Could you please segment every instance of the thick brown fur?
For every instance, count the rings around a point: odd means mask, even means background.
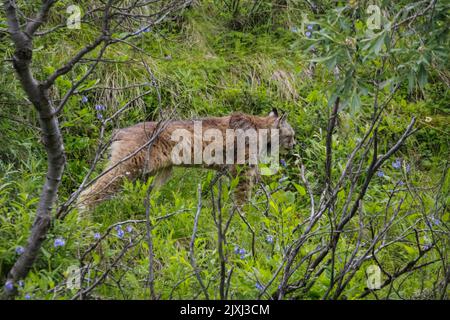
[[[176,129],[184,129],[194,133],[194,120],[174,120],[167,123],[157,135],[150,148],[145,147],[134,155],[130,157],[137,150],[146,144],[158,128],[158,122],[143,122],[130,127],[118,130],[113,133],[111,148],[111,156],[105,173],[90,186],[81,193],[78,202],[78,209],[90,208],[114,195],[122,186],[124,179],[135,180],[141,178],[155,175],[155,181],[157,185],[163,184],[169,177],[173,164],[171,156],[172,149],[178,143],[170,138]],[[212,128],[220,130],[225,138],[226,129],[263,129],[280,128],[280,149],[291,149],[294,144],[294,132],[292,128],[286,121],[285,115],[279,118],[276,112],[271,112],[268,116],[262,117],[239,113],[223,117],[213,117],[195,120],[202,122],[203,132]],[[229,172],[233,175],[237,175],[239,170],[239,181],[235,194],[236,202],[241,203],[248,198],[251,187],[257,176],[257,168],[253,166],[243,166],[243,170],[238,169],[237,165],[228,165]],[[224,165],[206,165],[202,164],[201,167],[218,170],[222,169]],[[210,143],[203,141],[203,148]]]

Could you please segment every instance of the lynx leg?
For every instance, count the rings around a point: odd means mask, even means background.
[[[252,188],[257,179],[257,170],[258,170],[256,166],[252,166],[243,169],[239,174],[235,168],[232,169],[232,175],[239,175],[239,181],[234,192],[234,197],[237,205],[242,206],[251,198]]]
[[[155,186],[159,188],[160,187],[165,184],[165,183],[170,177],[172,173],[172,167],[165,167],[156,173],[154,181]]]

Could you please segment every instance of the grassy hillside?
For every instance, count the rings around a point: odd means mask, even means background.
[[[384,35],[375,36],[369,41],[360,41],[367,32],[364,16],[356,17],[344,10],[342,20],[336,20],[336,9],[345,5],[319,1],[324,11],[315,14],[307,4],[288,1],[262,1],[258,9],[252,9],[252,2],[241,1],[238,14],[226,6],[237,1],[197,1],[173,19],[169,19],[127,43],[118,43],[107,50],[101,63],[70,99],[59,117],[67,160],[55,211],[78,187],[90,168],[98,146],[102,122],[133,100],[123,113],[104,127],[107,139],[113,130],[147,120],[158,120],[159,110],[176,109],[175,119],[224,115],[237,111],[266,116],[274,107],[289,113],[288,119],[296,131],[297,147],[282,158],[286,163],[276,175],[265,177],[242,212],[234,210],[231,193],[237,182],[224,178],[211,186],[216,173],[208,170],[177,168],[166,185],[150,193],[150,221],[146,220],[146,193],[151,181],[126,183],[122,192],[81,218],[75,208],[62,219],[55,219],[37,261],[19,289],[20,299],[71,299],[81,292],[66,286],[72,269],[82,267],[85,291],[82,299],[145,299],[149,297],[149,262],[153,270],[154,295],[161,299],[219,299],[225,273],[227,297],[231,299],[265,299],[275,295],[283,274],[283,258],[309,225],[312,196],[318,208],[326,178],[325,172],[327,128],[337,92],[342,92],[341,105],[332,139],[333,159],[331,178],[337,182],[350,154],[370,126],[375,95],[382,101],[388,100],[377,128],[378,152],[382,156],[394,145],[414,116],[418,130],[374,175],[356,214],[341,232],[339,243],[308,279],[304,278],[319,249],[330,240],[336,227],[331,221],[345,212],[347,196],[352,202],[358,195],[350,193],[351,183],[346,181],[337,193],[334,209],[324,214],[298,252],[286,298],[303,299],[335,298],[344,299],[387,297],[394,299],[448,298],[449,207],[449,122],[448,63],[426,63],[426,77],[420,64],[409,66],[410,62],[420,61],[415,43],[423,34],[399,37],[391,49]],[[22,90],[10,60],[13,50],[8,35],[3,30],[0,34],[0,245],[0,279],[3,283],[21,248],[25,245],[34,217],[47,166],[36,112]],[[81,30],[61,29],[35,40],[33,70],[42,80],[98,34],[97,28],[83,24]],[[51,91],[52,100],[59,101],[74,82],[81,77],[90,65],[87,59],[58,80]],[[441,32],[440,38],[428,46],[431,57],[440,56],[442,46],[448,50],[447,27],[437,13],[446,11],[438,6],[433,30]],[[362,296],[367,288],[368,266],[382,265],[381,282],[395,278],[381,289]],[[336,276],[348,268],[355,272],[337,295],[337,286],[328,291]],[[49,17],[49,25],[58,24],[66,15],[67,1],[61,1]],[[197,211],[199,184],[204,192],[194,245],[190,245]],[[375,248],[370,248],[373,239],[390,218],[394,221]],[[364,171],[373,154],[369,147],[367,157],[357,156],[362,167],[353,167],[351,172]],[[354,253],[359,257],[367,250],[369,257],[357,265],[346,265]],[[382,63],[380,89],[376,92],[373,82]],[[195,273],[189,256],[193,249],[199,273]],[[388,12],[400,10],[402,5],[383,4]],[[356,178],[355,187],[361,189],[366,173]],[[416,267],[399,274],[409,262],[416,260]],[[93,174],[103,171],[106,153]],[[400,84],[393,97],[389,81]],[[301,27],[303,13],[309,14],[310,22]],[[6,28],[6,20],[0,12],[0,31]],[[100,118],[95,105],[106,106]],[[146,236],[149,225],[151,229],[152,248]],[[95,58],[100,51],[98,47],[87,58]],[[419,30],[426,23],[419,18],[416,23]],[[363,2],[354,12],[365,12]],[[154,261],[149,261],[149,250],[154,251]]]

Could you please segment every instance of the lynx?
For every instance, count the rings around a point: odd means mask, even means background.
[[[267,117],[256,116],[240,113],[236,113],[222,117],[212,117],[196,120],[172,120],[166,123],[164,127],[158,127],[158,122],[147,122],[139,123],[133,126],[117,130],[113,134],[111,148],[111,154],[107,169],[95,182],[81,193],[78,202],[78,208],[82,210],[90,208],[111,197],[118,192],[125,179],[133,180],[150,176],[155,176],[155,184],[160,186],[169,178],[173,165],[186,167],[193,166],[217,170],[221,170],[225,167],[232,176],[239,175],[238,184],[235,191],[235,199],[238,204],[243,204],[250,195],[252,186],[258,178],[258,166],[232,163],[219,164],[215,163],[203,163],[199,164],[194,161],[187,163],[176,164],[173,160],[173,151],[177,144],[172,135],[178,130],[193,134],[194,138],[201,138],[194,129],[196,121],[201,122],[203,132],[213,129],[225,136],[228,130],[248,130],[277,129],[280,152],[286,152],[295,146],[294,131],[287,121],[286,113],[280,117],[275,109]],[[154,138],[150,148],[141,148],[148,143],[155,130],[159,131]],[[208,143],[203,138],[201,148],[205,149]],[[269,150],[271,146],[271,139],[269,136],[267,143]],[[188,148],[194,148],[193,144],[188,144]],[[235,161],[237,152],[233,152]],[[245,147],[249,148],[248,141]]]

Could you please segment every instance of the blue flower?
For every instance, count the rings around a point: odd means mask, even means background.
[[[410,169],[410,164],[406,164],[405,169],[407,174],[408,172],[409,174],[411,167]]]
[[[281,158],[280,163],[283,167],[287,167],[286,161],[283,159],[282,160]]]
[[[88,102],[88,98],[86,96],[82,96],[81,101],[83,103],[87,103]]]
[[[19,280],[18,282],[18,286],[22,288],[24,287],[24,281],[23,280]]]
[[[98,232],[94,234],[94,238],[95,240],[99,240],[101,237],[100,232],[99,234]]]
[[[129,234],[130,233],[133,231],[133,227],[130,225],[129,224],[126,228],[126,230]]]
[[[103,116],[102,112],[106,110],[106,107],[103,105],[97,105],[96,104],[95,109],[97,112],[97,119],[102,120],[103,120]]]
[[[405,184],[404,181],[400,180],[398,183],[399,186],[403,186]]]
[[[99,105],[101,104],[95,106],[95,110],[99,111],[100,112],[107,110],[105,109],[107,108],[103,105]]]
[[[25,250],[22,246],[17,246],[15,250],[16,254],[21,255],[23,254]]]
[[[31,299],[31,295],[28,293],[27,294],[26,293],[24,297],[26,300],[30,300]]]
[[[395,169],[397,169],[401,168],[401,159],[395,159],[397,160],[392,163],[392,167]]]
[[[5,284],[5,289],[8,291],[13,291],[14,287],[14,285],[12,281],[7,281]]]
[[[437,218],[435,217],[431,217],[431,221],[436,225],[440,225],[441,221]]]
[[[380,177],[384,177],[384,172],[380,170],[377,171],[377,176]]]
[[[256,283],[255,285],[256,289],[260,290],[258,291],[263,291],[264,289],[264,288],[260,283]]]
[[[122,226],[116,226],[116,229],[115,227],[117,234],[117,235],[119,238],[123,238],[124,234],[124,232],[121,227]]]
[[[307,38],[311,38],[312,33],[309,31],[308,30],[305,34]]]
[[[65,244],[65,240],[62,238],[56,238],[54,242],[54,246],[55,248],[64,246]]]
[[[272,244],[274,240],[273,237],[274,236],[268,235],[267,234],[266,241],[271,244]]]
[[[241,259],[245,259],[246,251],[244,248],[239,248],[239,247],[237,244],[234,249],[234,253],[237,254],[239,254]]]
[[[313,30],[313,28],[314,26],[310,24],[310,25],[307,26],[308,31],[309,30]]]
[[[147,32],[146,33],[151,31],[151,28],[150,27],[146,27],[143,31],[143,32]]]

